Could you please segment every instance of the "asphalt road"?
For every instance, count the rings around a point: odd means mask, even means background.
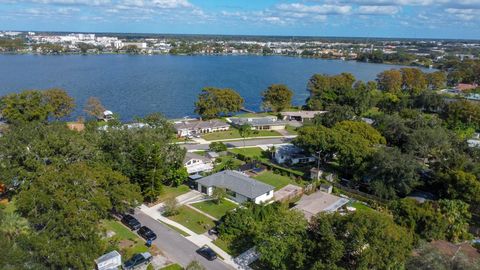
[[[183,266],[184,267],[188,265],[191,261],[196,260],[198,261],[209,270],[232,270],[233,268],[223,262],[219,259],[213,261],[209,261],[196,253],[198,247],[178,233],[179,232],[174,231],[165,225],[143,213],[137,210],[134,216],[139,220],[141,224],[146,226],[153,230],[157,235],[157,239],[153,242],[167,257]]]
[[[259,145],[278,144],[288,143],[292,141],[292,138],[271,138],[269,139],[258,139],[246,140],[245,142],[245,146],[255,146]],[[209,145],[207,144],[185,144],[184,147],[188,150],[207,150],[209,149]],[[228,148],[243,147],[244,145],[243,139],[239,141],[228,141],[224,142],[227,146]]]

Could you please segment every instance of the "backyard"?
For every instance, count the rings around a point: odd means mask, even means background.
[[[202,214],[186,206],[180,206],[179,209],[179,213],[176,215],[168,217],[170,219],[181,224],[194,232],[200,234],[215,226],[214,221]]]
[[[211,200],[195,203],[190,206],[192,206],[218,219],[219,219],[225,215],[228,211],[235,209],[237,205],[229,200],[223,199],[218,204]]]
[[[278,174],[276,174],[271,171],[265,171],[254,177],[253,178],[267,184],[271,185],[275,187],[275,190],[278,190],[289,184],[298,185],[293,179],[287,176],[283,176]]]
[[[224,131],[209,133],[202,135],[202,138],[209,141],[216,140],[234,139],[238,139],[241,140],[242,138],[238,130],[239,129],[231,128],[227,131]],[[255,137],[276,136],[281,136],[281,134],[275,131],[265,130],[255,131],[253,129],[249,137]]]

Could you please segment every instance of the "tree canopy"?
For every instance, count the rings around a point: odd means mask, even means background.
[[[210,87],[205,87],[202,91],[198,97],[198,99],[195,103],[195,112],[199,115],[204,119],[216,118],[223,115],[228,115],[239,111],[243,106],[244,100],[237,92],[232,89],[227,88],[223,89]]]
[[[293,93],[286,85],[280,84],[271,84],[262,94],[262,107],[268,110],[275,112],[279,112],[283,110],[291,107],[291,104]]]

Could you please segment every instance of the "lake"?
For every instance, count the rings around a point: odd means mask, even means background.
[[[138,55],[0,55],[0,95],[27,89],[42,89],[54,87],[64,88],[77,101],[77,108],[73,116],[83,115],[83,107],[89,96],[98,97],[106,108],[120,115],[123,120],[130,120],[135,116],[143,116],[152,112],[161,112],[171,119],[193,114],[194,102],[204,86],[211,86],[225,88],[232,88],[239,92],[245,100],[245,107],[254,110],[260,110],[261,98],[260,93],[271,84],[278,83],[285,84],[294,91],[293,104],[302,105],[308,96],[306,85],[309,78],[315,73],[334,74],[349,72],[361,80],[374,80],[377,74],[384,70],[401,67],[389,65],[364,63],[351,61],[312,59],[278,56],[182,56],[160,55],[149,56]]]

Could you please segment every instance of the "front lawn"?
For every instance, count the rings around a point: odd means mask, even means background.
[[[162,202],[170,198],[174,198],[178,196],[186,193],[190,191],[190,189],[188,186],[184,185],[181,185],[177,187],[163,186],[163,189],[159,197],[158,198],[158,202]]]
[[[192,204],[190,205],[192,206],[218,219],[219,219],[224,216],[227,212],[236,208],[237,206],[236,204],[232,202],[225,199],[222,199],[219,204],[217,204],[212,200],[200,202]]]
[[[125,260],[129,259],[133,254],[145,252],[149,250],[144,241],[138,236],[118,221],[114,220],[102,220],[102,226],[108,231],[112,231],[116,234],[112,238],[118,241],[119,243],[120,252]]]
[[[298,134],[297,127],[292,126],[290,125],[286,125],[285,129],[287,130],[290,135],[296,135]]]
[[[254,177],[253,178],[264,183],[271,185],[275,187],[275,190],[278,190],[289,184],[292,184],[297,185],[294,180],[287,176],[283,176],[278,174],[276,174],[271,171],[265,171]]]
[[[178,215],[167,217],[170,219],[181,224],[194,232],[200,234],[215,226],[214,221],[202,214],[186,206],[180,206]]]
[[[229,150],[231,153],[240,154],[246,157],[252,158],[253,159],[257,159],[265,162],[269,162],[269,160],[266,153],[259,147],[249,147],[245,148],[237,148]]]
[[[241,140],[243,139],[240,135],[239,130],[235,128],[231,128],[227,131],[224,131],[209,133],[202,135],[202,138],[208,141],[216,140],[237,139]],[[276,131],[270,130],[261,130],[257,131],[253,129],[249,137],[255,137],[276,136],[281,136],[281,134]]]

